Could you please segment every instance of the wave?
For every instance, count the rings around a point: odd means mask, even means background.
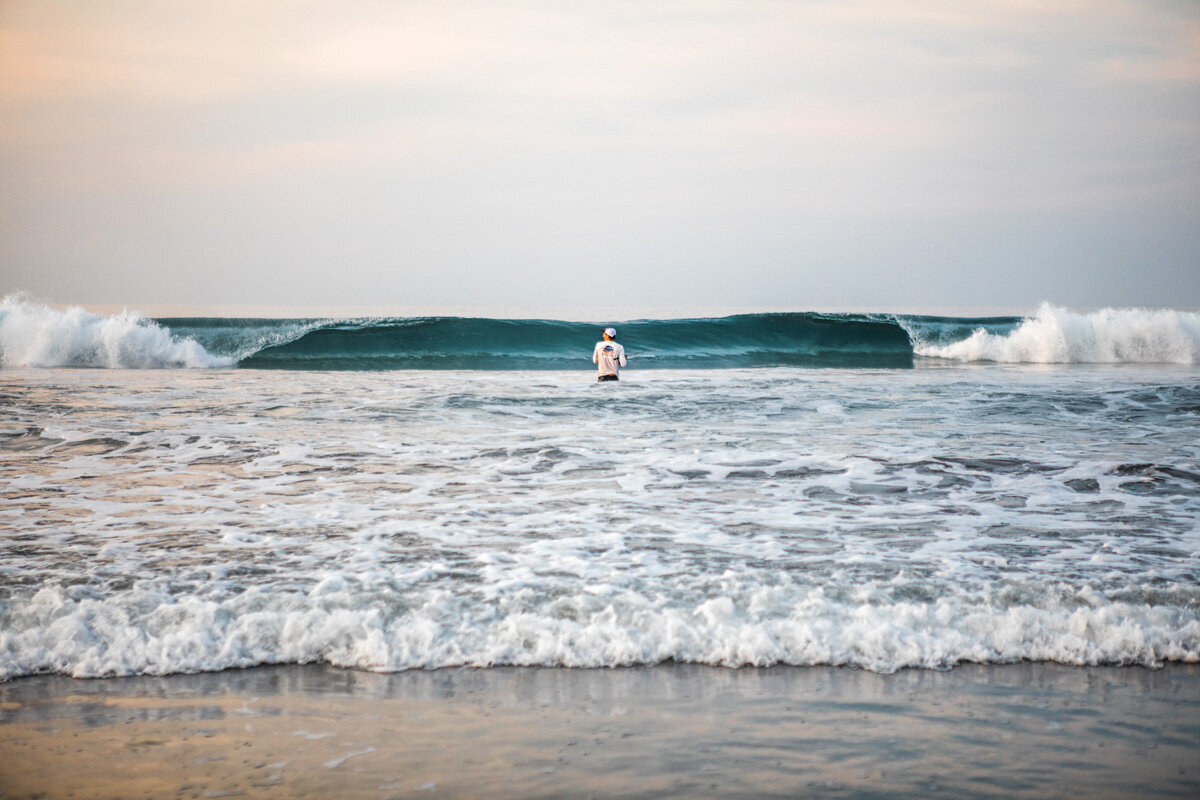
[[[620,337],[637,368],[741,368],[754,367],[909,368],[920,358],[970,362],[1053,363],[1161,363],[1194,364],[1200,359],[1200,314],[1168,310],[1108,309],[1084,315],[1044,303],[1034,316],[962,317],[879,314],[765,313],[694,319],[647,320],[619,323]],[[232,320],[166,319],[159,321],[250,368],[309,369],[495,369],[518,370],[590,368],[591,348],[598,335],[599,324],[550,320],[447,317],[349,319],[345,320]]]
[[[75,307],[62,312],[13,295],[0,302],[0,366],[141,368],[232,367],[263,369],[345,370],[461,369],[494,370],[591,369],[590,355],[601,324],[555,320],[436,317],[338,319],[178,318],[148,319],[135,312],[103,317]],[[1170,310],[1110,309],[1084,314],[1045,304],[1031,317],[951,317],[883,314],[767,313],[710,318],[647,320],[618,323],[620,338],[637,368],[750,368],[754,367],[911,368],[919,361],[1035,363],[1197,363],[1200,358],[1200,314]]]
[[[1107,309],[1081,314],[1044,303],[1034,316],[1023,320],[1012,330],[1002,332],[979,327],[961,341],[943,342],[922,340],[919,332],[914,335],[914,351],[917,355],[966,362],[1043,363],[1159,363],[1196,364],[1200,354],[1200,314],[1169,310]]]
[[[0,302],[0,367],[13,367],[190,368],[231,366],[235,361],[231,358],[212,354],[193,339],[174,337],[171,331],[135,312],[128,312],[117,315],[96,315],[77,307],[61,311],[35,303],[20,295],[9,295]]]
[[[661,605],[663,599],[626,591],[602,601],[587,596],[561,597],[543,607],[524,601],[513,607],[503,601],[483,607],[471,594],[441,591],[403,601],[377,586],[369,599],[354,592],[355,582],[344,575],[328,575],[307,594],[259,587],[222,599],[171,596],[169,592],[140,589],[120,591],[108,598],[74,597],[71,590],[47,586],[23,602],[9,602],[0,631],[0,681],[47,672],[80,678],[203,672],[268,664],[325,662],[335,666],[381,672],[459,667],[521,666],[587,668],[646,666],[672,662],[725,666],[852,666],[886,673],[910,667],[943,669],[963,663],[1010,663],[1024,660],[1079,665],[1160,666],[1168,662],[1196,663],[1200,655],[1200,624],[1190,608],[1110,601],[1064,602],[1072,592],[1061,585],[1040,590],[1042,603],[1007,606],[985,590],[983,597],[949,596],[933,602],[846,602],[833,599],[821,588],[756,587],[747,598],[718,597],[682,605]]]
[[[599,325],[551,320],[427,317],[423,318],[355,320],[323,325],[287,342],[263,348],[239,363],[241,367],[320,369],[503,369],[514,370],[591,368],[592,347],[599,337]],[[799,366],[911,368],[913,353],[907,334],[892,318],[797,313],[740,315],[714,319],[648,320],[620,323],[621,340],[637,366],[644,368],[711,368]]]

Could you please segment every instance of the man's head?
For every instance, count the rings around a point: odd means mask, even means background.
[[[609,327],[603,330],[603,336],[605,340],[615,340],[616,336],[616,331],[614,327]]]

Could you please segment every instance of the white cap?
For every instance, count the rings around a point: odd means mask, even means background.
[[[616,335],[616,330],[612,327],[608,327],[602,332],[606,335],[610,337],[615,339]]]

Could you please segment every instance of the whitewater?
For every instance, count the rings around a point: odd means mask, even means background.
[[[9,298],[0,312],[0,680],[47,672],[79,677],[200,672],[265,664],[317,662],[374,671],[470,666],[608,667],[681,662],[727,666],[843,664],[878,671],[1020,661],[1155,666],[1200,660],[1200,375],[1196,313],[1126,309],[1081,313],[1046,305],[1026,317],[967,318],[805,313],[618,322],[619,337],[634,357],[619,384],[597,384],[590,373],[594,323],[456,318],[264,320],[104,316]],[[495,368],[506,335],[517,355]]]
[[[0,301],[0,367],[193,368],[231,367],[317,370],[458,369],[586,369],[599,322],[451,317],[284,319],[195,317],[151,319],[133,311],[107,317],[76,307],[61,311],[12,294]],[[949,317],[889,314],[769,313],[733,315],[719,318],[635,320],[621,323],[622,340],[645,368],[825,367],[904,368],[919,362],[1023,363],[1196,364],[1200,358],[1200,313],[1170,310],[1106,309],[1082,314],[1045,303],[1029,317]]]

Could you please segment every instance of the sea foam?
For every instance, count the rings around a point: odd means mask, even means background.
[[[951,595],[935,602],[843,603],[828,597],[822,589],[783,590],[760,587],[741,598],[715,598],[678,607],[663,606],[651,596],[627,591],[614,601],[576,596],[568,601],[573,614],[563,615],[563,602],[529,605],[529,597],[506,597],[489,610],[459,593],[432,591],[406,612],[388,611],[387,593],[372,598],[345,590],[323,597],[319,587],[306,595],[256,587],[215,600],[196,596],[176,598],[160,590],[120,591],[105,599],[74,599],[60,588],[44,588],[23,604],[11,604],[0,638],[0,680],[44,672],[90,677],[208,671],[273,663],[323,662],[342,667],[378,671],[456,667],[523,666],[586,668],[653,665],[671,661],[730,667],[788,665],[844,665],[885,673],[908,667],[947,668],[963,662],[1002,663],[1029,660],[1078,665],[1137,665],[1155,668],[1168,661],[1195,663],[1200,646],[1200,623],[1187,610],[1107,601],[1092,607],[1021,606],[1004,608]]]
[[[1038,363],[1160,363],[1195,364],[1200,356],[1200,313],[1171,310],[1116,309],[1107,308],[1088,313],[1079,313],[1044,303],[1034,316],[1026,319],[1011,332],[990,332],[980,326],[965,340],[944,344],[924,343],[919,336],[914,336],[914,350],[917,355],[969,362]]]
[[[90,676],[191,672],[266,664],[319,662],[370,670],[499,665],[606,667],[681,662],[718,665],[841,664],[876,670],[1029,660],[1082,664],[1200,662],[1200,505],[1199,368],[980,369],[951,367],[908,371],[776,370],[634,371],[614,388],[569,371],[515,376],[487,371],[433,371],[408,375],[362,371],[26,371],[3,382],[7,413],[0,426],[0,604],[0,680],[38,673]]]
[[[60,312],[16,294],[0,301],[0,366],[142,368],[237,366],[256,369],[349,370],[587,370],[596,325],[560,320],[429,317],[334,319],[276,319],[192,317],[149,319],[134,311],[105,317],[75,307]],[[883,314],[761,313],[706,319],[640,320],[620,323],[623,340],[640,369],[726,369],[777,367],[906,369],[917,366],[913,357],[964,362],[1019,363],[1200,364],[1200,313],[1174,310],[1105,309],[1084,314],[1044,303],[1031,317],[938,317]]]
[[[49,367],[152,368],[184,367],[195,368],[232,366],[232,359],[211,354],[195,340],[176,338],[171,332],[136,312],[126,312],[116,315],[97,315],[75,306],[61,311],[34,302],[20,295],[9,295],[0,302],[0,366]]]

